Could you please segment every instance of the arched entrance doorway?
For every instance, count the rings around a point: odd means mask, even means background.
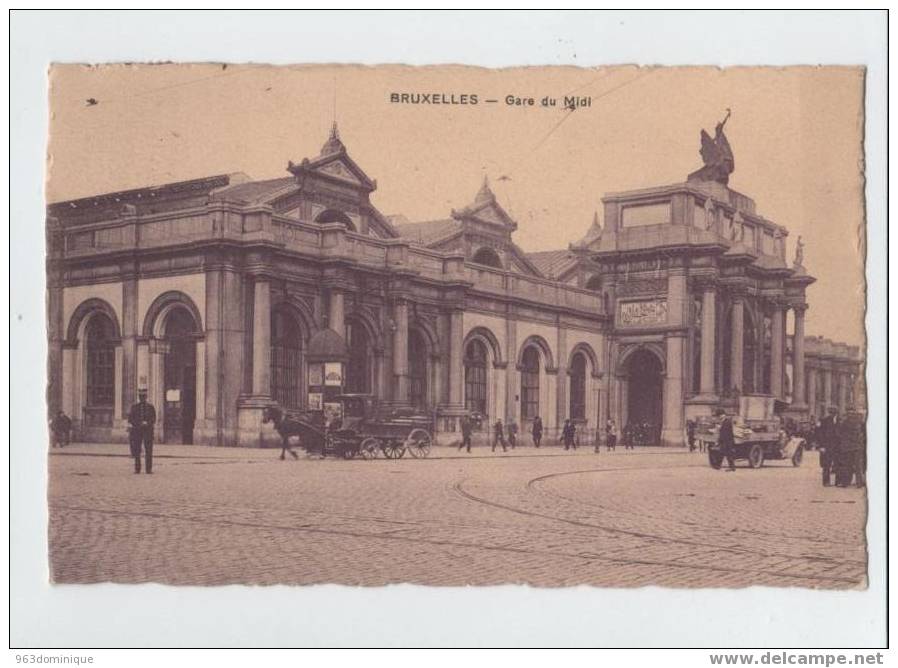
[[[192,444],[196,410],[196,327],[192,314],[184,307],[175,307],[166,315],[163,327],[165,351],[163,369],[163,441],[169,443]]]
[[[627,384],[627,419],[624,427],[633,444],[659,444],[662,422],[662,391],[663,385],[661,360],[650,351],[642,349],[632,353],[626,362]]]
[[[410,405],[422,412],[428,408],[427,367],[427,346],[421,333],[415,329],[409,329],[408,336],[409,391]]]

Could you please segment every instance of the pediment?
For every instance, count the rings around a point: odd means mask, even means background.
[[[319,166],[312,171],[318,173],[323,173],[354,185],[363,185],[361,180],[357,177],[350,165],[340,159],[338,159]]]

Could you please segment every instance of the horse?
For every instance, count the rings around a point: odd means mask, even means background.
[[[289,452],[294,459],[298,459],[298,456],[291,447],[288,440],[292,436],[299,436],[302,432],[303,428],[299,422],[290,418],[285,416],[283,412],[279,406],[273,405],[265,408],[263,414],[262,422],[267,423],[272,422],[276,431],[278,432],[282,440],[282,450],[280,456],[281,461],[285,459],[285,453]]]

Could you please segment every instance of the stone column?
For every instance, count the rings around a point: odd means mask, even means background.
[[[771,344],[770,367],[770,389],[773,396],[779,399],[783,398],[784,352],[783,348],[784,338],[784,310],[781,304],[776,303],[773,307],[771,318]]]
[[[344,309],[344,296],[341,290],[334,288],[330,290],[328,317],[328,327],[339,334],[345,341],[346,335]]]
[[[395,329],[393,333],[393,362],[394,392],[393,397],[394,403],[403,405],[409,402],[408,338],[408,304],[406,299],[398,298],[394,300],[393,311],[393,318]]]
[[[259,277],[255,279],[254,290],[253,315],[253,357],[252,394],[258,396],[270,396],[270,366],[271,334],[270,329],[271,319],[270,296],[270,284],[267,278]]]
[[[463,312],[459,309],[454,309],[450,312],[449,343],[449,368],[448,372],[449,382],[449,403],[451,407],[460,408],[464,405],[463,391],[464,387],[464,371],[463,330]]]
[[[817,386],[817,370],[814,368],[809,368],[808,371],[807,386],[808,402],[810,413],[815,415],[818,419],[824,416],[817,415],[817,398],[816,394]]]
[[[847,374],[841,372],[839,373],[838,396],[838,407],[840,415],[844,415],[847,411],[848,406],[847,402],[848,388],[848,383],[849,379]]]
[[[519,397],[519,384],[520,373],[517,367],[517,323],[513,310],[506,313],[506,342],[505,357],[506,357],[504,402],[505,408],[503,413],[496,412],[492,420],[501,419],[505,422],[512,418],[520,425],[521,415]],[[544,417],[544,425],[548,426],[551,421]]]
[[[137,336],[138,318],[137,309],[138,287],[136,274],[131,274],[124,279],[122,285],[122,352],[123,356],[121,398],[121,402],[126,412],[136,401],[136,392],[138,384],[137,371]]]
[[[66,335],[63,308],[63,291],[61,278],[59,270],[49,270],[48,276],[47,317],[48,343],[48,374],[47,399],[48,417],[54,417],[57,411],[64,409],[72,420],[80,419],[81,415],[75,415],[65,406],[63,386],[65,373],[64,369],[66,356],[63,347],[63,343]]]
[[[793,355],[793,372],[792,407],[805,407],[805,389],[804,328],[804,316],[807,306],[803,304],[794,306],[794,314]]]
[[[833,406],[832,377],[832,369],[824,369],[824,403],[826,411],[828,412],[829,408]]]
[[[716,291],[713,284],[704,284],[702,299],[702,324],[700,392],[702,396],[711,396],[715,394],[715,373],[714,366],[716,342]]]
[[[557,424],[563,425],[565,419],[569,417],[569,407],[568,394],[570,378],[569,379],[567,364],[568,360],[567,339],[567,330],[559,323],[557,332],[556,355],[557,353],[556,401]]]
[[[684,336],[680,333],[671,333],[666,336],[666,361],[665,368],[666,372],[663,381],[662,411],[663,419],[661,438],[663,446],[682,446],[683,442],[683,358]]]
[[[744,340],[744,298],[740,295],[736,295],[733,300],[731,316],[731,338],[730,361],[730,387],[725,389],[729,391],[736,387],[741,394],[743,387],[743,364],[744,352],[743,348]]]

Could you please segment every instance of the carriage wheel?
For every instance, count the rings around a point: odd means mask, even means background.
[[[362,441],[359,447],[359,451],[362,458],[368,460],[376,458],[379,450],[380,450],[380,444],[378,440],[372,437],[368,437]]]
[[[762,467],[764,460],[764,450],[762,445],[758,444],[753,444],[750,449],[748,455],[749,464],[751,468],[758,468]]]
[[[411,431],[405,442],[406,447],[413,457],[418,458],[423,458],[428,456],[430,452],[432,443],[431,435],[425,429],[417,428]]]
[[[395,441],[384,441],[383,450],[386,457],[390,459],[399,459],[404,455],[405,449],[403,445]]]

